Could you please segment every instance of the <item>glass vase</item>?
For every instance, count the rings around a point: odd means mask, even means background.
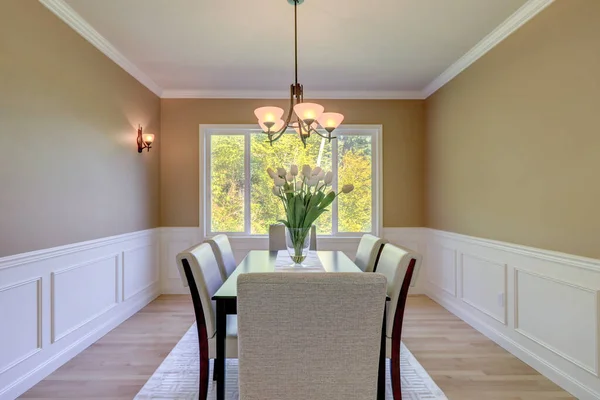
[[[286,237],[286,246],[289,254],[295,266],[303,266],[302,263],[306,258],[309,251],[311,240],[311,228],[289,228],[285,227]]]

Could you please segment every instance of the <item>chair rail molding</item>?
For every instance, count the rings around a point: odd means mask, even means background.
[[[159,269],[159,229],[140,231],[0,258],[0,320],[3,326],[11,329],[0,329],[0,399],[12,399],[17,397],[137,312],[160,294]],[[124,297],[124,287],[131,288]]]
[[[531,366],[579,399],[600,399],[600,379],[599,375],[600,357],[600,260],[436,230],[425,228],[428,264],[424,293],[514,355]],[[446,256],[453,251],[457,257]],[[448,287],[456,287],[453,293]]]

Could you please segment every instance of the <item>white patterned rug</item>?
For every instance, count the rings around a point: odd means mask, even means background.
[[[193,400],[198,398],[199,368],[197,329],[194,323],[136,396],[134,400],[160,399],[167,400]],[[403,400],[447,400],[447,398],[407,348],[402,343],[401,350],[401,360],[402,388]],[[228,359],[226,365],[226,400],[239,400],[238,385],[238,361],[234,359]],[[208,399],[216,399],[216,388],[212,379],[213,364],[211,359],[210,363]],[[386,400],[392,400],[392,390],[388,361],[386,369]]]

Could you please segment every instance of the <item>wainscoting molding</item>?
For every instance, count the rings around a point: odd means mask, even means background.
[[[600,323],[600,260],[592,259],[435,230],[423,229],[424,241],[427,245],[427,279],[423,283],[426,294],[501,346],[580,399],[600,399],[599,357]]]
[[[600,399],[600,260],[586,258],[424,228],[384,228],[380,235],[392,243],[410,248],[424,255],[423,267],[412,293],[424,293],[510,352],[580,399]],[[189,293],[181,282],[175,261],[176,253],[203,241],[202,229],[191,227],[164,227],[7,257],[0,259],[0,321],[10,329],[0,329],[0,400],[15,398],[135,313],[160,294]],[[268,249],[268,237],[235,237],[230,239],[238,263],[251,249]],[[344,251],[349,257],[354,258],[359,238],[321,238],[318,243],[319,249]]]
[[[181,227],[162,227],[161,232],[161,273],[162,293],[169,294],[186,294],[190,291],[182,285],[175,259],[177,253],[203,241],[204,237],[200,228],[191,227],[187,228]],[[392,243],[415,250],[425,256],[426,250],[426,245],[424,241],[423,228],[383,228],[381,236],[387,239]],[[230,240],[237,262],[241,261],[247,254],[251,250],[261,249],[268,250],[268,237],[231,237]],[[360,238],[336,238],[318,237],[318,250],[341,250],[353,260]],[[422,286],[424,271],[422,271],[415,287],[411,288],[410,294],[423,293]]]
[[[159,269],[159,229],[152,229],[1,258],[0,267],[0,399],[14,399],[142,308],[160,294]]]

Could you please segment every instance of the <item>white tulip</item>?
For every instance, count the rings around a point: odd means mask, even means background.
[[[288,172],[286,176],[286,180],[289,182],[292,182],[294,178],[291,173],[292,172]]]
[[[273,185],[272,192],[273,194],[277,196],[280,196],[280,189],[278,187],[274,186]]]
[[[268,169],[267,167],[267,172],[272,179],[273,179],[278,176],[277,175],[273,169],[269,167]]]
[[[354,187],[352,184],[347,184],[342,187],[342,192],[346,194],[347,194],[353,191]]]
[[[290,166],[290,172],[292,176],[297,176],[298,174],[298,166],[294,164]]]
[[[307,186],[313,187],[317,185],[318,183],[318,179],[315,177],[313,177],[309,179],[307,183],[309,185]]]
[[[332,183],[333,178],[333,174],[332,171],[330,171],[326,173],[324,179],[324,183],[328,185]]]
[[[302,173],[304,177],[309,178],[311,174],[311,167],[308,165],[304,165],[302,168]]]
[[[284,178],[286,175],[286,170],[284,168],[280,167],[278,168],[277,169],[277,175],[282,178]]]
[[[286,183],[285,179],[279,177],[275,177],[274,180],[274,185],[278,187],[284,186],[283,185]]]
[[[317,176],[322,170],[322,168],[317,166],[317,167],[314,168],[311,173],[312,176]]]
[[[321,181],[319,180],[324,180],[325,176],[325,173],[322,169],[317,176],[318,180]]]

